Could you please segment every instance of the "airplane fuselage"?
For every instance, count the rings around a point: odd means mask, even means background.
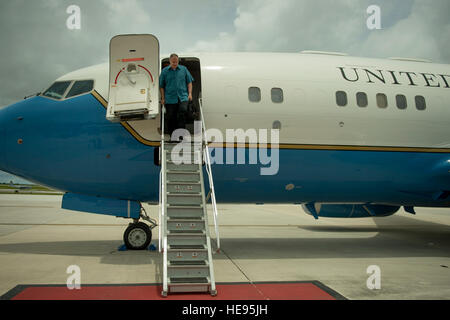
[[[199,59],[201,79],[201,97],[206,126],[223,134],[225,142],[212,144],[214,155],[227,154],[227,150],[244,151],[247,159],[254,145],[227,140],[226,130],[279,129],[279,160],[277,173],[273,175],[260,175],[262,164],[236,163],[212,164],[218,203],[366,203],[411,206],[449,206],[450,174],[450,65],[406,61],[371,59],[317,54],[236,53],[179,55]],[[160,142],[160,119],[112,123],[105,118],[108,94],[108,63],[76,71],[62,77],[57,81],[94,79],[93,92],[67,99],[57,100],[39,96],[27,99],[0,110],[0,148],[0,169],[44,185],[74,193],[147,202],[158,202],[159,167],[154,161]],[[259,90],[260,97],[248,97]]]

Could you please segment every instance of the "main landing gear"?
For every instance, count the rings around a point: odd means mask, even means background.
[[[139,219],[133,219],[133,223],[130,223],[124,233],[123,238],[126,248],[130,250],[144,250],[148,248],[152,239],[152,229],[156,227],[157,225],[156,221],[148,216],[144,208],[141,205],[141,212],[140,217],[144,220],[150,223],[150,226],[143,222],[139,222]]]

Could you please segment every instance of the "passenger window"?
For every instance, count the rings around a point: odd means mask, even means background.
[[[89,92],[93,89],[93,85],[94,81],[92,80],[84,80],[80,81],[77,81],[74,83],[66,97],[67,98],[79,95],[85,93]]]
[[[58,81],[54,83],[41,95],[51,98],[56,99],[62,99],[62,96],[63,98],[65,92],[69,86],[71,82],[72,81]]]
[[[248,91],[249,98],[250,102],[260,102],[261,100],[261,93],[260,88],[256,87],[250,87]]]
[[[416,106],[417,110],[425,110],[426,108],[426,102],[424,97],[422,96],[416,96],[415,98]]]
[[[367,94],[363,92],[358,92],[356,96],[357,98],[357,103],[359,107],[367,107],[368,103]]]
[[[346,92],[342,91],[337,91],[336,94],[336,99],[337,105],[342,107],[347,105],[348,101],[347,100],[347,96]]]
[[[280,88],[272,88],[271,91],[271,96],[272,102],[277,103],[282,103],[283,101],[283,90]]]
[[[377,104],[379,108],[387,108],[388,104],[387,97],[385,94],[380,93],[376,95],[377,99]]]
[[[405,96],[403,95],[397,95],[396,98],[396,102],[398,109],[399,109],[403,110],[407,108],[407,100]]]

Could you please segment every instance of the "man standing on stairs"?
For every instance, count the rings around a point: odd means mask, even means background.
[[[178,128],[185,128],[188,105],[188,101],[192,101],[192,83],[194,80],[187,68],[179,64],[178,54],[172,53],[169,58],[170,64],[162,70],[159,80],[159,84],[161,93],[161,103],[166,106],[165,123],[164,122],[165,132],[171,136],[174,130]]]

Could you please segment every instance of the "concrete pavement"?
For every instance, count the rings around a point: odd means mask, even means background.
[[[401,210],[394,216],[383,218],[337,219],[320,219],[316,221],[297,205],[237,205],[219,204],[222,252],[213,256],[216,282],[297,281],[318,280],[349,299],[450,299],[450,209],[418,208],[416,217]],[[87,284],[161,283],[161,254],[157,251],[116,251],[122,243],[123,233],[129,221],[124,219],[60,209],[61,196],[51,195],[16,195],[0,194],[0,296],[19,284],[65,284],[68,276],[66,270],[69,265],[78,265],[81,269],[81,283]],[[367,268],[371,265],[378,265],[381,271],[381,290],[371,290],[367,288]],[[145,205],[148,213],[154,218],[158,217],[158,206]],[[153,230],[153,243],[157,244],[158,228]]]

